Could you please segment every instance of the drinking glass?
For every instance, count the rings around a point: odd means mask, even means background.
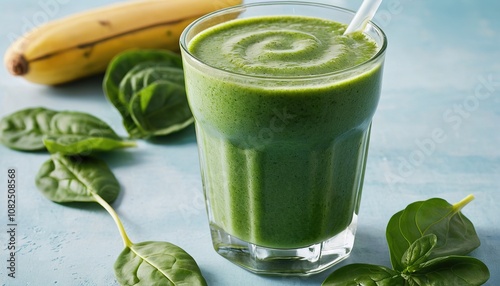
[[[338,7],[323,4],[300,2],[269,2],[242,5],[220,10],[202,17],[190,24],[181,35],[181,49],[184,67],[187,96],[195,121],[202,180],[213,245],[216,252],[232,262],[255,273],[289,275],[307,275],[319,272],[348,257],[354,243],[372,120],[379,100],[383,65],[387,41],[383,31],[371,21],[362,32],[377,44],[377,52],[372,58],[360,64],[343,70],[305,76],[291,76],[255,75],[229,71],[209,65],[192,54],[190,45],[195,37],[211,27],[237,19],[281,15],[322,18],[348,24],[355,12]],[[288,37],[287,32],[272,37]],[[221,42],[221,49],[212,52],[225,53]]]

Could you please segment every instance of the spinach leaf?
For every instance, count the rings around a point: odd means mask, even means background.
[[[115,274],[119,283],[122,285],[186,285],[192,286],[201,285],[207,285],[194,259],[182,249],[177,246],[167,242],[148,241],[126,246],[115,262]]]
[[[432,249],[436,246],[437,242],[437,237],[433,234],[429,234],[418,239],[413,242],[403,255],[402,260],[402,264],[407,268],[403,271],[411,271],[412,267],[420,264],[426,261],[430,255]]]
[[[475,197],[471,195],[453,206],[441,199],[432,199],[411,204],[404,210],[395,214],[388,223],[386,234],[391,254],[391,260],[394,270],[382,266],[363,264],[353,264],[342,267],[335,271],[324,281],[323,285],[331,286],[386,285],[398,285],[421,286],[425,285],[442,286],[454,285],[463,286],[471,286],[482,285],[489,280],[490,274],[486,265],[477,259],[465,256],[457,255],[479,246],[479,240],[471,222],[459,211]],[[464,231],[461,235],[457,232]]]
[[[114,201],[119,194],[120,188],[118,181],[105,162],[97,158],[91,157],[70,157],[59,154],[53,154],[49,160],[44,163],[36,176],[36,185],[43,195],[52,201],[61,203],[72,202],[92,202],[96,201],[93,195],[98,195],[108,202]]]
[[[49,133],[51,119],[57,112],[41,107],[36,108],[30,108],[21,110],[4,117],[0,122],[0,141],[6,146],[13,149],[23,151],[32,151],[45,150],[45,147],[42,138]]]
[[[133,95],[135,94],[144,88],[158,80],[164,80],[179,84],[179,85],[184,86],[184,77],[183,70],[178,67],[171,67],[169,63],[161,62],[145,62],[136,65],[127,73],[120,83],[118,96],[120,101],[124,106],[128,106]]]
[[[94,151],[108,151],[123,148],[136,146],[135,142],[119,140],[103,137],[87,137],[84,135],[65,135],[63,136],[48,136],[44,137],[43,142],[50,153],[59,153],[67,155],[79,155],[77,154],[87,155]]]
[[[405,285],[404,278],[397,272],[386,267],[367,264],[351,264],[335,270],[322,284],[322,286],[355,286],[359,285],[374,286],[398,286]]]
[[[487,282],[490,276],[489,270],[484,263],[475,258],[463,256],[447,256],[445,257],[439,257],[421,264],[419,269],[408,275],[407,279],[410,285],[422,285],[445,286],[453,285],[456,286],[470,286],[481,285]]]
[[[416,240],[427,234],[433,234],[437,236],[437,243],[429,257],[430,259],[441,256],[452,255],[463,255],[467,254],[479,246],[480,242],[472,222],[459,211],[474,198],[470,196],[456,204],[452,205],[442,199],[437,198],[416,202],[409,205],[403,210],[395,214],[390,220],[387,226],[386,235],[389,247],[392,266],[397,270],[403,270],[404,266],[401,260],[405,251]]]
[[[161,65],[168,65],[182,69],[182,60],[180,56],[169,51],[165,50],[141,49],[136,49],[123,52],[113,58],[107,69],[104,77],[103,86],[104,91],[108,99],[118,110],[123,115],[127,115],[127,109],[126,105],[122,105],[119,98],[119,87],[122,80],[135,66],[146,62],[153,63],[161,62]]]
[[[116,149],[137,146],[134,142],[124,140],[119,136],[103,121],[89,114],[78,112],[63,111],[58,113],[53,116],[50,124],[49,133],[44,137],[43,142],[50,153],[61,153],[67,155],[84,154],[88,154],[93,151],[107,151]]]
[[[158,242],[152,241],[137,243],[133,243],[129,238],[119,217],[112,207],[103,199],[98,195],[94,195],[95,200],[105,208],[115,221],[123,241],[125,248],[118,257],[114,265],[115,273],[118,282],[122,285],[142,285],[146,286],[153,285],[207,285],[196,262],[189,254],[179,247],[167,242]]]
[[[182,60],[180,56],[169,51],[161,50],[130,50],[117,55],[108,66],[103,83],[103,88],[108,99],[120,113],[123,119],[123,125],[131,137],[144,138],[152,136],[165,135],[180,130],[193,122],[192,116],[187,101],[184,86],[184,77],[182,67]]]
[[[59,112],[39,107],[25,109],[14,113],[4,118],[0,122],[0,137],[3,143],[7,146],[14,149],[28,151],[42,150],[46,149],[51,153],[61,153],[67,155],[88,154],[94,151],[107,151],[116,149],[137,146],[134,142],[124,140],[119,136],[103,121],[91,115],[80,112],[63,111]]]
[[[155,135],[165,135],[182,129],[191,124],[194,120],[189,108],[185,108],[188,104],[184,87],[168,81],[163,80],[153,83],[134,95],[130,103],[130,111],[133,119],[137,127],[144,131],[144,133]]]

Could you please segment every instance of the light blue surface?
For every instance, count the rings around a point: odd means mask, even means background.
[[[354,250],[350,258],[338,266],[356,262],[390,265],[385,238],[385,226],[391,216],[411,202],[438,196],[454,203],[471,193],[477,198],[462,211],[474,222],[483,245],[471,254],[484,261],[491,271],[491,278],[487,285],[500,285],[500,227],[498,221],[500,214],[500,70],[500,2],[493,0],[477,1],[385,0],[375,18],[389,38],[382,97],[374,122],[358,231]],[[121,239],[111,217],[97,205],[66,206],[53,203],[44,198],[34,185],[34,177],[41,165],[49,156],[44,153],[21,153],[0,146],[0,262],[0,285],[117,285],[113,272],[113,263],[122,249]],[[120,216],[132,240],[136,242],[150,240],[169,241],[182,247],[196,259],[210,285],[319,285],[337,266],[319,275],[307,278],[261,277],[240,269],[216,254],[212,249],[203,202],[194,127],[169,137],[138,142],[138,148],[104,155],[122,186],[122,194],[113,205]],[[119,114],[105,99],[101,89],[101,77],[96,77],[62,87],[52,88],[36,85],[9,75],[2,66],[0,70],[0,117],[23,108],[36,106],[89,112],[103,119],[122,135],[126,136]],[[11,0],[0,3],[0,52],[4,53],[14,35],[18,35],[34,24],[100,5],[103,1]],[[16,279],[7,278],[7,205],[6,172],[13,166],[18,174]],[[360,2],[349,1],[348,7],[356,8]],[[324,3],[343,4],[343,1],[319,1]],[[58,3],[49,9],[41,3]]]

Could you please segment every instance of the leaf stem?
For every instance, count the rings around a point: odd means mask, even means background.
[[[459,202],[454,204],[453,203],[453,208],[454,212],[458,212],[459,211],[469,203],[476,198],[471,194],[470,194]]]
[[[115,222],[117,226],[124,243],[125,247],[129,247],[133,244],[129,238],[119,217],[113,208],[103,199],[96,193],[95,192],[91,192],[91,193],[94,198],[102,207],[106,209],[111,216]]]
[[[127,147],[137,147],[137,143],[134,141],[129,140],[126,140],[122,141],[122,146]]]

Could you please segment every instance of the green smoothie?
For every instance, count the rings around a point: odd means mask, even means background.
[[[266,16],[229,21],[203,31],[189,42],[189,51],[195,58],[213,68],[211,72],[194,62],[184,62],[188,99],[195,118],[204,188],[207,199],[210,224],[241,240],[269,248],[300,248],[327,240],[346,229],[351,223],[358,210],[371,123],[379,98],[382,70],[382,62],[375,62],[362,68],[353,68],[371,59],[381,49],[361,33],[343,37],[346,25],[316,18],[281,16]]]

